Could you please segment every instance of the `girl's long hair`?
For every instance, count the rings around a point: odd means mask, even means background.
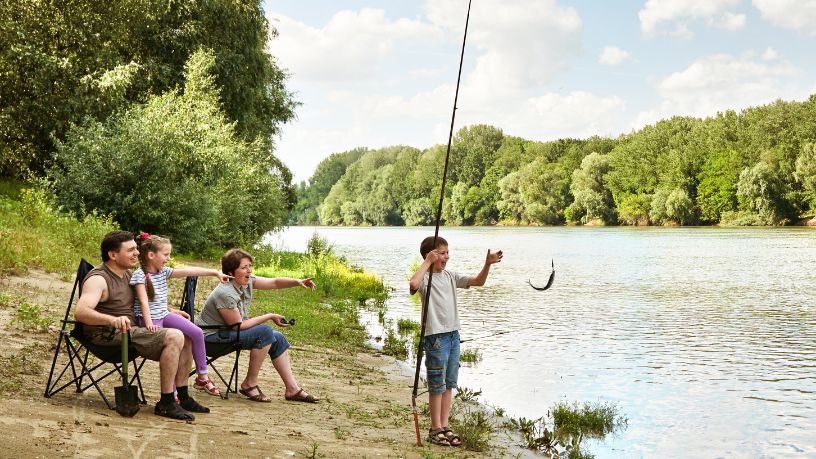
[[[163,246],[170,244],[170,239],[155,235],[150,235],[146,233],[141,233],[137,238],[138,244],[140,266],[145,274],[145,285],[149,301],[153,301],[155,297],[155,291],[147,269],[148,257],[148,252],[157,253]]]

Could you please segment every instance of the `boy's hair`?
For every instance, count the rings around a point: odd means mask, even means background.
[[[440,236],[436,238],[436,245],[434,246],[434,236],[430,236],[425,238],[422,242],[420,246],[420,252],[423,260],[429,252],[441,246],[447,246],[448,244],[446,240]]]
[[[254,258],[247,252],[238,248],[234,248],[227,251],[221,259],[222,273],[229,275],[234,275],[234,273],[239,267],[242,259],[247,258],[252,262]]]
[[[121,247],[122,243],[130,240],[134,240],[134,237],[132,233],[125,231],[114,231],[106,234],[101,243],[101,257],[103,262],[109,261],[110,259],[108,252],[112,251],[117,252]]]
[[[155,291],[147,269],[148,256],[148,252],[156,253],[159,250],[166,245],[171,244],[169,239],[156,235],[150,235],[147,233],[141,232],[138,237],[139,262],[145,276],[145,285],[149,301],[153,301],[155,297]]]

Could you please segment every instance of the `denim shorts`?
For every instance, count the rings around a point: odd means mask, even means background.
[[[265,324],[260,324],[240,331],[240,342],[242,349],[260,349],[270,345],[269,354],[270,358],[274,360],[285,352],[290,346],[284,335]],[[218,343],[234,341],[238,332],[234,330],[221,330],[217,333],[205,336],[205,341]]]
[[[458,331],[424,336],[423,348],[426,355],[425,360],[427,375],[427,381],[430,394],[442,394],[448,389],[454,389],[458,387],[457,383],[458,379],[460,348],[460,337]]]

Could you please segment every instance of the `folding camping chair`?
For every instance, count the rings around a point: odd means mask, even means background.
[[[78,267],[75,282],[62,324],[44,394],[47,399],[73,384],[77,393],[81,393],[93,386],[97,390],[109,409],[115,409],[98,384],[111,375],[116,375],[121,383],[122,374],[121,363],[121,346],[99,346],[88,341],[83,335],[83,323],[68,319],[75,299],[80,297],[84,278],[94,267],[83,258]],[[137,381],[142,405],[146,403],[139,373],[146,360],[142,358],[141,362],[137,364],[136,360],[138,356],[135,348],[131,345],[128,350],[128,358],[135,368],[129,382]],[[61,353],[68,358],[66,363],[60,363],[62,369],[56,372]],[[113,369],[107,370],[101,367],[111,364]]]
[[[233,329],[237,331],[236,337],[234,341],[219,343],[205,342],[206,360],[207,365],[212,368],[221,381],[227,388],[226,392],[220,396],[224,399],[228,399],[230,392],[234,393],[238,393],[238,364],[240,355],[242,348],[240,344],[240,323],[225,325],[201,326],[204,330],[212,329],[228,331]],[[181,309],[189,315],[191,320],[195,320],[195,297],[198,277],[194,276],[187,277],[187,278],[182,296]],[[235,357],[228,382],[215,365],[213,361],[235,352]],[[196,373],[195,370],[190,373],[191,376]]]

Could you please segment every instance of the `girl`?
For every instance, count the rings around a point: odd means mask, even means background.
[[[220,395],[220,391],[208,377],[203,331],[190,321],[190,317],[186,312],[175,309],[169,309],[167,303],[167,279],[180,277],[209,275],[218,277],[221,282],[226,283],[231,277],[216,270],[196,267],[175,269],[164,266],[170,259],[172,245],[168,239],[159,236],[142,233],[138,237],[140,267],[135,270],[129,283],[135,288],[136,300],[134,304],[134,313],[138,325],[144,327],[153,332],[162,327],[179,329],[191,342],[193,355],[198,373],[194,383],[196,389],[203,390],[212,395]]]

